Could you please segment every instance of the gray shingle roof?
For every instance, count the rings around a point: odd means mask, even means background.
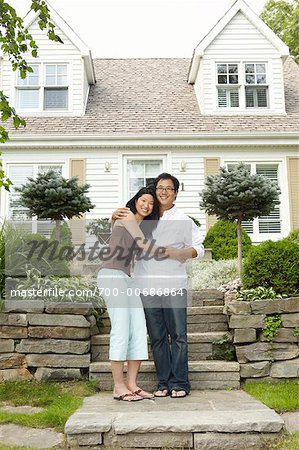
[[[90,135],[137,134],[217,133],[230,132],[234,133],[269,132],[289,132],[298,130],[299,108],[298,76],[299,72],[298,67],[292,59],[288,58],[284,64],[285,92],[287,115],[212,115],[204,115],[200,112],[193,86],[186,82],[190,59],[94,59],[97,80],[97,84],[91,88],[86,113],[83,117],[27,117],[27,128],[10,132],[15,135],[67,134]]]

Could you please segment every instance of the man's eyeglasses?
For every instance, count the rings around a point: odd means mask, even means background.
[[[175,189],[170,187],[168,187],[158,186],[156,189],[157,191],[162,192],[164,191],[169,192],[175,191]]]

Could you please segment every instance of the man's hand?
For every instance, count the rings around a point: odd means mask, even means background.
[[[130,210],[129,208],[125,207],[121,208],[119,208],[113,212],[112,217],[112,219],[113,221],[117,220],[122,219],[129,215],[131,211]]]
[[[172,247],[167,247],[166,254],[169,258],[177,260],[182,263],[186,262],[188,259],[192,258],[192,248],[184,249],[179,249]]]

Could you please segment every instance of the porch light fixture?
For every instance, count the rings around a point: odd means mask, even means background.
[[[180,168],[180,172],[186,172],[186,170],[187,166],[185,161],[183,161],[185,160],[181,161]]]
[[[104,167],[105,171],[106,172],[110,172],[111,170],[111,163],[109,161],[105,161]]]

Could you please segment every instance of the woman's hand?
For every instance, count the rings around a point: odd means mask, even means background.
[[[112,219],[113,221],[126,218],[127,215],[131,212],[129,208],[125,207],[121,207],[123,208],[119,208],[113,212],[112,217]]]

